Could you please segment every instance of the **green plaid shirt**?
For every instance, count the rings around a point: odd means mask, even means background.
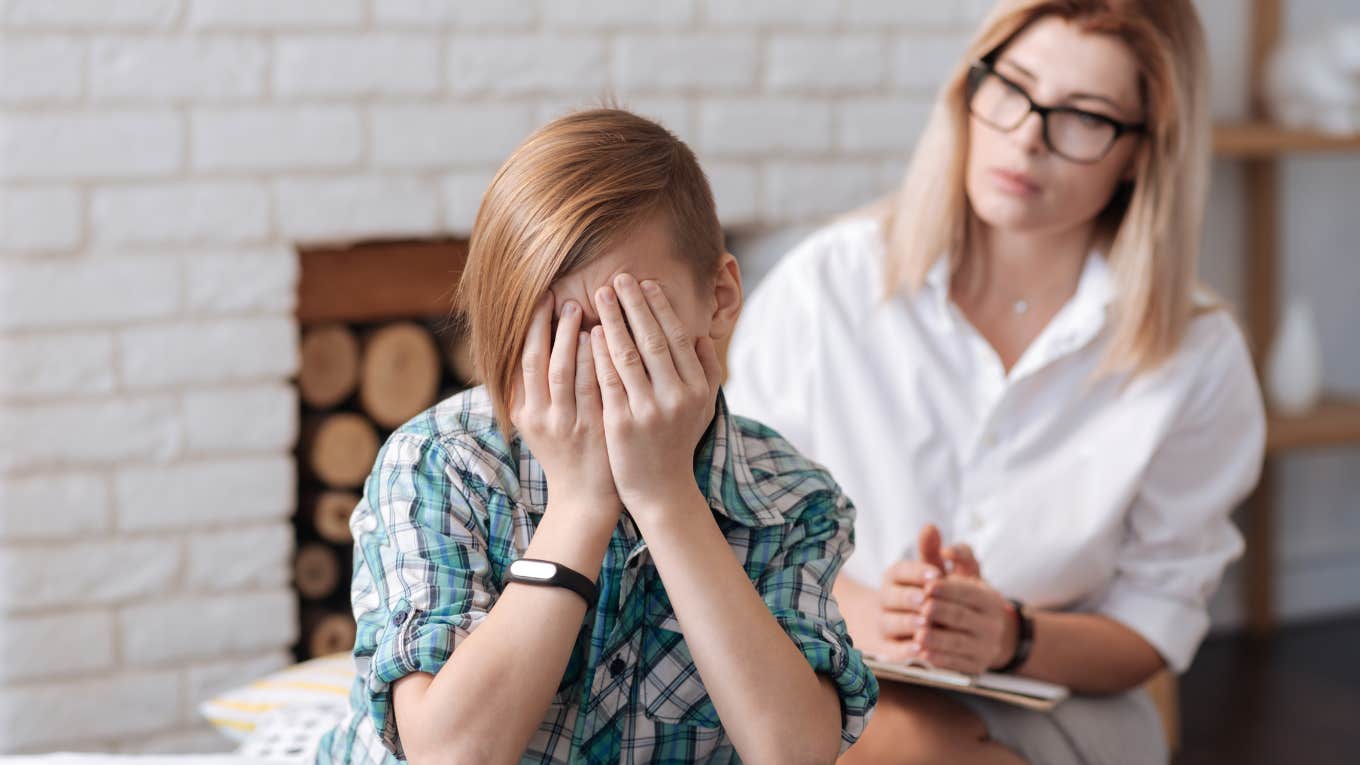
[[[351,596],[358,629],[349,715],[322,739],[317,762],[388,763],[405,758],[391,705],[391,683],[412,672],[437,673],[462,640],[484,620],[503,588],[506,567],[524,553],[549,500],[543,469],[517,437],[508,445],[495,428],[489,395],[480,387],[450,397],[403,426],[385,443],[350,522],[356,543]],[[584,618],[558,691],[521,760],[526,763],[736,762],[740,761],[707,693],[643,539],[625,516],[611,538],[598,579],[599,601]],[[853,646],[830,590],[835,575],[852,550],[853,506],[825,470],[801,456],[772,429],[728,413],[720,391],[714,419],[695,453],[695,477],[730,545],[771,612],[814,669],[834,680],[842,702],[842,752],[858,738],[877,699],[878,685]]]

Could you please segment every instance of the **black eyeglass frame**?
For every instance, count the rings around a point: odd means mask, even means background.
[[[1126,123],[1101,114],[1069,106],[1045,106],[1036,102],[1022,86],[997,71],[991,61],[979,60],[971,65],[968,78],[967,105],[969,113],[991,127],[1006,132],[1014,131],[1033,113],[1038,113],[1041,119],[1043,137],[1046,147],[1056,155],[1073,162],[1084,164],[1094,164],[1102,160],[1122,137],[1129,134],[1142,135],[1147,133],[1147,123]],[[1053,113],[1065,113],[1093,119],[1111,126],[1115,132],[1102,152],[1094,158],[1088,159],[1075,158],[1057,149],[1051,140],[1049,131],[1050,121],[1049,116]],[[1029,108],[1012,126],[1005,127],[973,111],[973,101],[984,78],[989,75],[997,78],[1007,87],[1025,99]]]

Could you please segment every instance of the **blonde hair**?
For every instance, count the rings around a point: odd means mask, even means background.
[[[599,108],[572,113],[543,126],[520,145],[499,170],[485,194],[472,228],[467,259],[456,297],[477,374],[490,393],[499,428],[508,441],[513,431],[509,415],[510,400],[535,304],[555,280],[591,262],[655,214],[665,215],[673,230],[675,256],[690,264],[701,287],[713,284],[725,245],[711,190],[694,154],[680,139],[656,123],[618,108]]]
[[[888,255],[885,267],[885,296],[890,296],[906,286],[918,290],[939,258],[948,254],[955,273],[967,246],[971,212],[965,191],[969,114],[967,101],[969,69],[972,63],[995,55],[1035,20],[1055,15],[1074,23],[1086,32],[1111,35],[1125,42],[1139,63],[1148,130],[1136,159],[1134,181],[1121,185],[1096,220],[1097,246],[1104,247],[1114,278],[1113,337],[1101,369],[1140,372],[1154,368],[1174,354],[1195,312],[1196,272],[1209,178],[1211,133],[1207,100],[1208,80],[1204,32],[1191,0],[1002,0],[985,20],[962,61],[942,87],[927,126],[915,150],[895,203],[885,206],[884,227]]]

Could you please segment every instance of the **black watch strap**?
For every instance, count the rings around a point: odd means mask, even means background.
[[[1009,601],[1015,614],[1017,630],[1017,640],[1014,654],[1006,664],[995,671],[1001,673],[1010,673],[1020,668],[1027,660],[1032,649],[1034,640],[1034,628],[1032,618],[1027,615],[1021,602],[1011,598]]]
[[[586,576],[563,565],[549,561],[523,558],[511,563],[507,570],[507,581],[537,586],[558,587],[565,588],[577,593],[586,601],[587,608],[594,607],[597,597],[597,585]]]

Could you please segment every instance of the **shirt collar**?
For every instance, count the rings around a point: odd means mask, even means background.
[[[783,523],[784,515],[760,488],[751,470],[744,436],[736,419],[728,409],[723,391],[720,387],[715,403],[715,413],[709,427],[696,448],[694,466],[696,481],[713,511],[743,526],[769,526]]]
[[[1104,323],[1105,311],[1113,297],[1112,275],[1104,254],[1097,249],[1092,249],[1085,259],[1077,288],[1069,304],[1080,326],[1099,330]],[[933,299],[942,319],[950,320],[950,287],[952,276],[952,258],[947,254],[942,254],[927,273],[925,282],[931,290]]]
[[[716,399],[714,416],[695,450],[693,469],[697,485],[714,512],[740,525],[756,527],[782,524],[785,517],[772,498],[765,495],[750,468],[745,440],[739,424],[727,407],[724,394],[720,387]],[[539,514],[545,512],[547,501],[546,481],[541,466],[525,447],[517,435],[515,441],[519,454],[518,479],[522,495],[521,502],[530,513]]]

